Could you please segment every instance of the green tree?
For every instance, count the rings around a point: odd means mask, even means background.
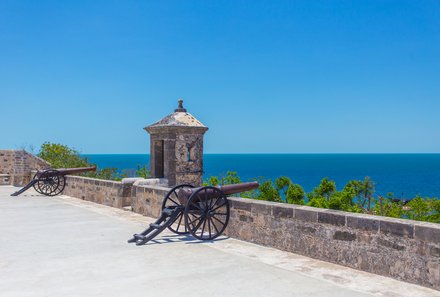
[[[328,204],[329,204],[328,200],[323,196],[315,196],[310,200],[309,201],[308,205],[313,207],[324,208],[328,208]]]
[[[292,182],[290,178],[285,176],[281,176],[281,177],[276,178],[275,183],[276,188],[278,191],[282,191],[283,196],[286,197],[288,189],[292,184]]]
[[[336,190],[336,186],[334,181],[330,180],[326,177],[321,180],[320,184],[307,194],[307,198],[309,202],[308,205],[318,207],[327,208],[328,204],[327,202],[329,201],[331,196]],[[322,200],[326,200],[325,204]]]
[[[70,168],[83,167],[96,166],[93,164],[89,163],[87,159],[80,156],[78,151],[65,145],[54,143],[46,142],[43,143],[37,156],[47,161],[51,164],[52,168]],[[104,168],[93,172],[85,172],[80,175],[93,178],[113,180],[119,180],[123,177],[117,174],[117,168]]]
[[[426,219],[431,222],[438,223],[440,223],[440,200],[437,198],[431,198],[433,199],[428,199],[428,201],[429,209],[430,213]]]
[[[147,178],[151,177],[151,173],[149,169],[145,166],[137,165],[137,169],[135,173],[137,177]]]
[[[78,151],[69,147],[65,145],[47,142],[43,143],[39,152],[37,156],[45,160],[51,164],[52,168],[65,168],[86,167],[91,165],[87,160],[87,159],[80,156]]]
[[[220,183],[219,178],[216,176],[210,176],[203,184],[203,186],[218,186]]]
[[[371,205],[373,194],[375,190],[374,182],[367,176],[366,176],[362,182],[361,182],[359,191],[363,198],[362,205],[363,208],[365,208],[365,204],[368,202],[367,206],[367,210],[369,213],[371,209]]]
[[[315,190],[318,195],[321,196],[325,197],[327,201],[329,200],[331,196],[336,190],[336,186],[334,181],[332,180],[330,180],[326,177],[322,179],[321,182]]]
[[[238,172],[232,171],[227,171],[226,176],[224,177],[222,177],[221,182],[222,185],[235,184],[239,183],[241,182],[240,178],[237,173]]]
[[[408,217],[409,218],[415,220],[425,220],[429,213],[430,208],[428,202],[426,200],[419,196],[416,197],[406,204],[407,209],[405,213]]]
[[[304,199],[305,197],[305,193],[302,187],[298,184],[290,184],[287,189],[285,197],[286,197],[286,202],[290,204],[295,204],[304,205],[305,203]]]
[[[355,191],[354,189],[349,187],[345,187],[342,191],[334,192],[331,196],[329,200],[328,207],[332,209],[347,211],[354,212],[361,212],[361,208],[356,205],[353,201],[353,200],[355,196]]]
[[[392,193],[388,193],[386,198],[381,196],[380,195],[378,203],[375,206],[375,211],[374,213],[378,215],[390,217],[399,218],[403,217],[404,213],[403,208],[403,202],[394,200],[394,194]]]
[[[267,201],[278,202],[282,202],[281,196],[274,186],[271,180],[268,181],[266,181],[261,184],[260,185],[259,190],[258,199]]]
[[[361,198],[361,189],[362,181],[358,180],[351,180],[345,185],[344,190],[349,190],[353,191],[357,202],[360,204]]]

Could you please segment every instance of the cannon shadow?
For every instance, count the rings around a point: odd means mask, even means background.
[[[221,241],[229,239],[229,237],[225,236],[221,236],[213,240],[199,240],[190,235],[182,235],[172,234],[170,235],[164,235],[159,238],[154,239],[144,245],[146,246],[151,245],[172,243],[183,242],[186,244],[211,244],[216,242],[217,241]]]

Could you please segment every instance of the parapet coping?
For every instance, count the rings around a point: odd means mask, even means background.
[[[133,185],[134,187],[141,188],[156,190],[167,191],[171,190],[171,188],[167,187],[160,186],[154,185]]]

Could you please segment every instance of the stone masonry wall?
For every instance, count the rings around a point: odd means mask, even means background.
[[[0,150],[0,174],[10,175],[9,182],[15,186],[23,186],[29,182],[32,177],[30,173],[34,170],[43,169],[50,167],[50,164],[43,160],[23,150]]]
[[[102,180],[78,176],[66,176],[66,186],[63,194],[89,201],[113,207],[120,208],[132,205],[131,204],[131,184],[124,184],[118,181],[114,181]]]
[[[226,232],[228,236],[255,243],[291,252],[369,272],[429,287],[440,290],[440,225],[409,220],[397,219],[300,206],[236,198],[230,198],[231,206],[231,218]]]
[[[137,213],[151,217],[159,217],[161,213],[162,203],[163,199],[170,189],[169,188],[154,186],[133,186],[132,195],[132,210]]]
[[[409,220],[397,219],[301,206],[230,197],[231,215],[225,234],[231,237],[287,251],[373,273],[440,290],[440,225]],[[95,202],[121,208],[121,203],[115,201],[123,199],[122,183],[105,181],[69,176],[65,194]],[[163,198],[170,189],[156,186],[131,186],[131,196],[131,205],[134,212],[153,217],[160,215]]]
[[[12,175],[15,161],[15,150],[0,150],[0,174],[5,174]]]

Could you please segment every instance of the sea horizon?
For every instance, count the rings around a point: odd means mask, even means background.
[[[354,179],[359,180],[368,176],[375,182],[376,194],[385,196],[390,192],[394,193],[395,197],[406,199],[410,199],[418,195],[425,197],[440,197],[440,153],[205,153],[204,158],[204,181],[211,176],[225,176],[227,171],[235,171],[243,181],[275,179],[280,176],[288,176],[293,182],[301,185],[306,191],[310,191],[317,186],[322,178],[327,177],[335,181],[338,189],[342,189],[348,181]],[[138,165],[143,166],[149,166],[149,154],[81,154],[100,168],[109,167],[117,168],[118,172],[133,175]]]

